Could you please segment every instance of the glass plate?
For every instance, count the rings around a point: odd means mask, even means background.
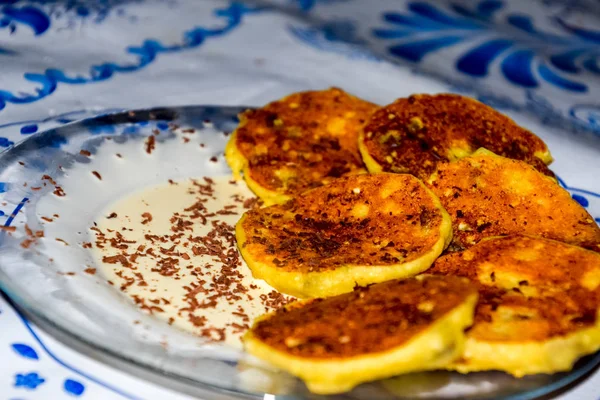
[[[237,349],[204,341],[198,337],[179,330],[152,316],[143,313],[100,275],[83,272],[95,263],[90,251],[81,244],[90,240],[90,227],[94,220],[111,203],[129,193],[173,179],[227,176],[231,173],[222,156],[228,134],[233,130],[242,107],[192,106],[108,114],[37,134],[0,155],[1,203],[12,212],[4,216],[4,229],[0,234],[0,281],[2,288],[19,306],[68,335],[119,360],[125,360],[175,380],[184,380],[215,391],[244,398],[297,399],[322,397],[310,394],[299,381],[253,361]],[[473,373],[466,375],[448,372],[434,372],[414,374],[360,386],[350,393],[328,398],[345,399],[474,399],[492,398],[531,399],[560,389],[584,376],[600,363],[600,353],[582,358],[571,372],[552,375],[540,375],[517,379],[498,372]],[[600,214],[600,195],[589,189],[598,189],[596,181],[588,175],[581,176],[581,171],[596,172],[598,165],[584,164],[598,155],[599,140],[591,137],[571,138],[570,134],[541,128],[525,118],[519,121],[539,133],[549,144],[557,160],[572,160],[572,164],[557,163],[556,171],[573,196],[596,217]],[[156,151],[146,155],[143,145],[150,135],[156,138]],[[43,231],[45,236],[29,240],[32,232]],[[570,186],[571,180],[584,185],[582,189]],[[47,215],[61,215],[49,223]],[[113,156],[116,148],[125,161]],[[98,171],[102,177],[100,181],[91,171]]]

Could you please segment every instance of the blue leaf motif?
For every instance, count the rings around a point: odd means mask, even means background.
[[[449,3],[449,10],[433,2],[412,1],[407,4],[407,12],[386,11],[382,13],[383,22],[391,25],[381,28],[373,28],[370,32],[374,37],[384,40],[399,40],[388,46],[388,52],[395,56],[414,62],[424,61],[425,55],[436,52],[446,47],[452,47],[459,43],[470,47],[456,58],[455,65],[458,72],[474,77],[484,77],[488,75],[488,69],[496,59],[501,57],[500,64],[501,71],[506,80],[525,89],[537,88],[543,83],[568,91],[581,93],[588,91],[588,87],[583,83],[562,75],[563,71],[571,74],[578,73],[583,68],[591,72],[600,74],[600,65],[597,61],[597,49],[584,41],[600,42],[600,31],[574,27],[559,21],[569,34],[561,35],[547,32],[537,27],[534,19],[529,15],[518,13],[507,14],[505,18],[507,24],[528,36],[526,48],[514,48],[517,41],[497,30],[491,28],[491,18],[504,6],[501,0],[478,0],[468,7],[457,3]],[[545,58],[538,57],[539,49],[544,49],[542,53],[548,53],[549,61]],[[487,36],[494,32],[494,36],[481,42],[478,37]],[[575,62],[583,58],[581,65]],[[437,61],[446,62],[439,57]],[[549,45],[555,46],[548,51]],[[556,70],[550,69],[552,65]]]
[[[572,198],[576,201],[583,207],[587,207],[589,206],[589,202],[586,197],[583,196],[579,194],[572,194]]]
[[[13,141],[9,140],[10,139],[4,137],[0,137],[0,147],[8,147],[13,145],[14,143]]]
[[[34,360],[39,360],[39,357],[36,351],[30,346],[25,344],[19,343],[15,343],[10,346],[13,348],[14,352],[15,351],[20,355],[25,358],[26,358]]]
[[[544,65],[540,65],[538,68],[538,71],[541,77],[547,81],[552,83],[556,86],[572,91],[577,92],[587,92],[587,86],[581,83],[564,78],[553,72],[551,69]]]
[[[47,14],[37,8],[28,6],[20,8],[6,6],[0,11],[10,20],[25,24],[31,27],[35,33],[35,35],[40,35],[47,31],[50,26],[50,20]]]
[[[537,87],[538,83],[531,71],[531,65],[534,54],[532,50],[519,50],[512,53],[504,59],[501,65],[501,69],[506,78],[510,81],[524,87],[531,88]]]
[[[67,393],[77,397],[82,395],[83,394],[85,390],[85,386],[83,384],[78,381],[71,379],[66,379],[64,382],[63,387],[64,389]]]
[[[31,134],[37,132],[38,128],[37,124],[27,124],[29,125],[25,125],[20,129],[20,133],[25,135],[27,134]]]
[[[510,40],[502,39],[496,39],[484,43],[478,47],[470,51],[460,58],[457,63],[457,69],[470,75],[479,77],[487,75],[489,64],[501,53],[510,47],[514,43]]]

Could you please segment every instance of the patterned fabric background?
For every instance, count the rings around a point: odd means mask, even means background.
[[[375,2],[344,0],[214,1],[186,0],[0,0],[0,148],[7,148],[37,132],[107,111],[187,104],[258,105],[296,90],[339,86],[369,100],[384,103],[427,87],[429,91],[450,91],[471,95],[503,111],[530,116],[549,129],[560,129],[574,138],[600,136],[600,5],[599,1],[441,0],[379,0]],[[0,300],[0,399],[125,398],[187,398],[102,364],[62,343],[27,321],[4,295]],[[585,206],[600,199],[599,191],[575,176],[568,181],[574,198]],[[600,374],[563,395],[566,399],[600,399]],[[7,211],[0,209],[0,217],[8,218]],[[0,193],[6,185],[0,181]]]

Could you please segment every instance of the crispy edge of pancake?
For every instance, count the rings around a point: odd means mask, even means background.
[[[284,203],[292,198],[289,195],[268,189],[262,186],[251,177],[248,159],[245,158],[241,151],[237,148],[236,141],[237,136],[236,131],[234,131],[225,147],[225,159],[232,170],[233,176],[235,180],[241,180],[243,178],[250,190],[258,196],[263,202],[265,206]],[[240,125],[244,124],[243,119]]]
[[[286,202],[293,198],[293,196],[279,191],[267,189],[251,177],[249,161],[237,147],[237,130],[247,125],[247,119],[244,113],[238,115],[240,123],[232,133],[225,147],[225,157],[226,161],[232,170],[234,179],[239,181],[243,178],[250,189],[254,193],[263,201],[263,205],[267,206],[275,204],[281,204]],[[371,172],[366,168],[361,168],[356,171],[356,174],[363,174]],[[357,100],[365,101],[351,94],[339,89],[347,95]],[[293,93],[273,102],[277,102],[286,101]],[[323,91],[328,91],[338,88],[331,87]],[[362,129],[358,129],[359,135]]]
[[[526,375],[539,374],[549,374],[571,370],[576,361],[582,357],[600,350],[600,307],[596,315],[596,323],[592,326],[587,327],[571,333],[567,335],[538,342],[508,342],[479,340],[468,335],[462,357],[448,365],[445,369],[459,372],[464,374],[472,372],[495,370],[503,371],[519,378]],[[578,248],[582,251],[596,253],[590,250],[567,244],[552,239],[538,238],[542,241],[556,242],[569,247]],[[487,242],[505,238],[507,236],[494,236],[482,239],[479,243]],[[526,238],[537,238],[527,234]]]
[[[369,152],[368,147],[365,142],[364,129],[361,129],[359,133],[358,142],[359,151],[368,171],[371,173],[379,173],[384,171],[383,166],[377,162],[373,156]],[[474,103],[487,109],[488,108],[506,118],[519,128],[529,132],[534,136],[541,140],[536,134],[518,125],[513,119],[493,108],[482,103],[475,99],[465,96],[461,96],[465,101]],[[554,160],[549,148],[542,139],[542,141],[547,149],[544,151],[535,151],[532,155],[542,161],[547,166],[551,164]],[[475,154],[478,150],[474,152],[455,151],[454,147],[447,149],[453,157],[449,162],[458,160]],[[396,103],[394,102],[382,107],[382,109],[394,104]],[[421,96],[423,95],[417,94],[412,96]],[[365,125],[366,127],[368,124],[368,120]],[[555,178],[549,177],[552,179],[556,180]],[[430,95],[433,97],[436,95]],[[485,148],[479,148],[486,150]]]
[[[593,353],[600,349],[600,309],[597,315],[597,321],[595,325],[567,335],[563,337],[559,337],[538,343],[495,343],[483,341],[468,337],[463,355],[464,360],[450,364],[447,369],[465,373],[488,370],[499,370],[504,371],[516,377],[522,377],[526,375],[543,373],[548,374],[571,370],[575,362],[584,355]]]
[[[252,272],[254,278],[262,279],[280,292],[299,298],[326,297],[352,291],[356,285],[362,286],[394,279],[400,279],[414,276],[427,270],[452,241],[452,225],[451,218],[442,205],[438,197],[419,180],[421,185],[431,197],[435,207],[441,214],[442,218],[439,230],[439,237],[435,244],[425,253],[420,257],[407,263],[380,266],[358,265],[349,264],[325,271],[317,271],[305,273],[284,271],[273,265],[260,261],[255,260],[245,247],[247,239],[243,224],[247,216],[246,212],[236,224],[235,231],[238,248],[244,260]],[[310,190],[302,194],[309,194]]]
[[[464,332],[473,322],[474,310],[478,296],[476,292],[469,296],[460,304],[440,318],[422,332],[416,335],[403,345],[384,352],[330,360],[302,358],[275,349],[259,340],[250,330],[243,336],[244,348],[250,354],[294,375],[304,380],[310,391],[319,394],[333,394],[348,391],[361,383],[411,372],[433,370],[443,368],[462,355],[466,337]],[[270,317],[275,313],[271,313],[258,318],[253,325]],[[298,307],[298,302],[285,307]],[[427,278],[423,274],[419,279]]]
[[[562,188],[559,184],[557,178],[547,175],[539,171],[533,166],[524,161],[501,156],[485,148],[481,147],[472,153],[461,158],[448,162],[449,163],[454,163],[462,160],[462,159],[470,157],[487,156],[506,159],[521,162],[531,167],[536,171],[542,176],[552,182],[558,185]],[[430,177],[424,180],[428,186],[434,181],[438,179],[438,172],[437,170],[431,174]]]
[[[589,218],[593,220],[585,208],[573,199],[571,197],[568,191],[561,186],[556,178],[545,175],[537,170],[532,166],[521,160],[516,160],[500,156],[484,148],[480,148],[469,156],[462,159],[454,161],[448,164],[456,163],[468,158],[474,157],[473,158],[482,156],[499,159],[505,159],[514,162],[522,163],[527,168],[531,168],[531,170],[539,174],[540,179],[546,179],[553,184],[556,185],[557,190],[565,192],[568,196],[570,202],[578,207],[583,211],[588,214]],[[580,242],[579,244],[571,242],[567,242],[565,238],[559,239],[551,237],[542,236],[538,233],[524,233],[525,235],[538,236],[548,240],[554,240],[576,246],[580,247],[585,245]],[[431,187],[433,183],[440,178],[437,169],[425,182],[428,187]],[[480,242],[487,237],[482,237],[480,241],[465,247],[464,243],[457,243],[464,250]],[[520,233],[514,232],[504,235],[515,235]],[[598,252],[598,250],[593,250],[586,246],[585,249]],[[600,249],[600,243],[595,245]],[[599,227],[596,231],[600,231]],[[498,234],[490,236],[498,236]],[[457,237],[453,239],[456,241]]]

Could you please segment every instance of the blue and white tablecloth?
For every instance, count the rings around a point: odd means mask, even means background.
[[[10,147],[33,133],[109,110],[192,104],[258,105],[297,90],[338,86],[369,100],[385,103],[409,93],[447,91],[466,93],[505,111],[532,115],[539,123],[576,134],[600,135],[600,7],[599,1],[443,0],[289,0],[233,2],[213,0],[0,0],[0,147]],[[154,399],[183,399],[188,397],[105,365],[59,341],[23,317],[5,297],[0,297],[0,399],[110,399],[131,398]],[[571,400],[600,399],[600,371],[560,397]],[[573,182],[586,193],[585,181]]]

